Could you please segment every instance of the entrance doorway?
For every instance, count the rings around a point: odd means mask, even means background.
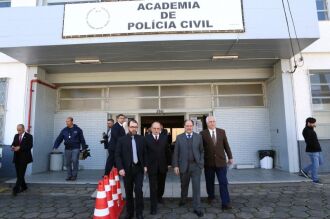
[[[160,122],[162,124],[164,129],[166,129],[169,137],[169,143],[175,142],[176,138],[177,135],[182,133],[184,132],[183,125],[185,117],[184,115],[166,116],[156,116],[152,115],[154,116],[141,116],[141,134],[146,135],[153,122],[156,121]]]

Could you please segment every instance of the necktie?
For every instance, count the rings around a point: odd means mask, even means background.
[[[212,131],[212,140],[214,144],[215,146],[216,144],[216,140],[215,133],[216,132]]]
[[[19,138],[19,144],[21,144],[22,140],[22,135],[20,133]]]
[[[158,135],[155,135],[155,139],[157,142],[158,139]]]
[[[134,136],[132,136],[132,145],[133,159],[133,163],[136,164],[138,163],[137,151],[136,142],[134,138]]]
[[[188,134],[188,139],[192,138],[191,137],[191,134]]]
[[[109,129],[108,132],[108,142],[110,142],[111,138],[111,129]]]

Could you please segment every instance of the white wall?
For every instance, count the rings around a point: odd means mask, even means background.
[[[104,148],[104,145],[99,142],[102,136],[102,133],[106,131],[107,117],[107,113],[103,112],[59,112],[54,115],[54,138],[53,143],[60,132],[65,126],[65,120],[68,116],[72,116],[74,119],[74,123],[78,125],[83,131],[86,142],[88,144],[91,151],[91,157],[90,157],[83,161],[80,161],[80,165],[82,165],[84,169],[104,169],[106,160],[106,152]],[[64,150],[63,142],[59,150]]]
[[[12,143],[13,138],[16,133],[16,128],[17,124],[21,123],[25,123],[25,116],[24,116],[26,108],[25,101],[27,86],[26,80],[27,74],[27,70],[26,65],[15,62],[9,62],[13,60],[1,54],[0,61],[0,77],[7,77],[9,80],[8,88],[7,105],[7,109],[5,121],[4,144],[8,145]]]
[[[310,85],[309,72],[313,70],[330,70],[330,21],[319,21],[320,33],[320,39],[307,48],[303,51],[304,63],[303,67],[299,67],[293,76],[294,82],[294,88],[296,109],[297,125],[297,132],[298,140],[303,140],[302,131],[305,125],[305,119],[310,116],[312,116],[311,88]]]
[[[229,109],[219,109],[215,110],[214,114],[217,120],[217,126],[221,128],[225,129],[233,155],[236,164],[254,164],[257,168],[260,164],[259,163],[258,150],[264,150],[271,149],[270,129],[269,120],[269,113],[268,108],[231,108]]]

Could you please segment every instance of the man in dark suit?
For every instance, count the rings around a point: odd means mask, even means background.
[[[111,129],[111,136],[110,141],[108,145],[108,154],[109,154],[106,162],[105,171],[105,175],[110,175],[108,174],[112,171],[111,170],[115,164],[115,159],[114,154],[115,156],[115,150],[117,143],[118,139],[126,134],[124,127],[123,129],[123,124],[125,120],[125,116],[122,114],[120,114],[116,116],[116,118],[117,122],[115,123]]]
[[[102,143],[104,144],[104,149],[106,149],[108,155],[108,148],[110,144],[111,138],[111,134],[112,128],[114,124],[114,120],[112,119],[108,119],[107,122],[107,131],[105,132],[103,132],[103,134],[101,142]]]
[[[135,199],[136,219],[143,219],[143,210],[144,206],[143,201],[143,193],[142,188],[143,186],[144,172],[147,172],[147,152],[144,137],[137,134],[138,124],[136,120],[129,120],[128,125],[129,133],[126,135],[118,139],[118,140],[115,152],[115,157],[116,165],[119,171],[119,175],[123,176],[126,198],[126,207],[127,213],[124,219],[130,219],[134,217],[134,207],[133,188],[135,195]]]
[[[31,150],[33,146],[33,138],[30,134],[25,132],[25,128],[23,124],[19,124],[18,126],[17,124],[17,132],[18,132],[15,136],[13,141],[11,147],[14,152],[13,163],[16,163],[15,164],[17,179],[16,183],[13,189],[13,195],[16,196],[18,192],[19,193],[24,191],[27,190],[27,186],[24,178],[27,166],[27,165],[33,161],[32,157]]]
[[[226,135],[225,130],[216,128],[216,119],[212,116],[208,116],[206,119],[208,129],[203,130],[201,133],[203,140],[204,149],[205,153],[205,173],[206,185],[208,196],[208,202],[211,204],[215,198],[214,189],[215,173],[218,179],[220,190],[220,195],[222,202],[222,209],[227,210],[232,209],[230,202],[228,187],[227,172],[227,166],[226,153],[228,157],[228,165],[233,164],[233,159],[232,154]]]
[[[193,132],[193,128],[194,124],[192,120],[186,120],[184,124],[185,133],[181,134],[177,136],[176,141],[173,158],[173,163],[174,171],[176,175],[180,175],[181,183],[181,200],[179,205],[181,206],[185,205],[188,194],[188,191],[190,179],[192,180],[193,202],[193,206],[194,212],[198,217],[203,217],[203,212],[201,211],[200,200],[200,184],[201,174],[204,164],[204,151],[202,137],[198,134]]]
[[[157,214],[157,203],[164,203],[162,198],[164,193],[166,176],[168,170],[168,166],[170,166],[170,160],[171,154],[169,146],[168,141],[167,135],[160,133],[161,129],[161,126],[159,122],[153,122],[151,128],[152,134],[146,135],[145,140],[146,138],[147,155],[148,159],[147,168],[148,166],[149,186],[150,190],[151,214],[153,215]]]

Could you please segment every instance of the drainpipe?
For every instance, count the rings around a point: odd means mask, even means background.
[[[32,105],[32,96],[34,91],[33,88],[33,84],[36,83],[40,84],[52,89],[57,89],[57,87],[56,85],[44,82],[38,79],[34,79],[30,81],[29,99],[29,103],[28,118],[28,124],[27,131],[29,134],[32,126],[31,125],[31,121]]]

